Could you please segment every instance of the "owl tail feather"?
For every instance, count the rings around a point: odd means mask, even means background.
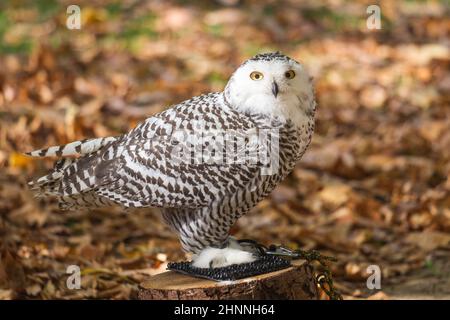
[[[72,176],[77,170],[77,162],[81,159],[80,157],[76,158],[73,156],[81,156],[92,153],[97,151],[109,143],[116,140],[118,137],[105,137],[72,142],[68,144],[60,146],[55,146],[44,149],[28,152],[27,155],[35,157],[48,157],[52,156],[63,157],[56,161],[53,170],[48,174],[32,181],[28,182],[28,184],[32,190],[37,192],[36,196],[55,195],[59,196],[62,191],[62,186],[67,187],[62,180],[63,176]],[[78,188],[76,191],[80,192],[84,189],[89,189],[87,182],[75,176],[74,181],[68,181],[76,184]]]
[[[26,155],[34,157],[49,157],[53,156],[62,157],[82,155],[88,154],[94,152],[98,150],[107,144],[117,139],[117,137],[107,137],[103,138],[98,138],[76,141],[60,146],[54,146],[47,148],[33,151],[25,153]]]

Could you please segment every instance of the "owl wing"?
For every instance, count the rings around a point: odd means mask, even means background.
[[[57,146],[31,152],[27,155],[39,157],[52,156],[61,158],[49,174],[29,183],[31,187],[41,195],[57,196],[63,209],[82,207],[102,206],[117,203],[130,207],[196,208],[206,206],[215,200],[233,196],[238,189],[247,190],[248,183],[258,174],[261,167],[259,163],[249,163],[244,161],[259,154],[261,145],[248,139],[250,135],[254,136],[260,128],[252,119],[235,112],[225,104],[220,93],[214,93],[190,99],[148,119],[124,136],[91,139],[83,141],[76,141],[63,146]],[[198,143],[199,133],[203,143]]]
[[[248,119],[234,112],[225,112],[223,106],[219,104],[217,93],[194,98],[150,118],[138,126],[120,140],[101,151],[97,158],[103,159],[94,168],[96,194],[128,207],[196,208],[205,206],[213,201],[235,193],[238,188],[244,188],[260,169],[257,165],[251,166],[231,160],[224,153],[224,140],[233,135],[242,141],[248,132],[256,129],[255,124]],[[199,133],[207,133],[202,135],[203,143],[198,144]],[[243,150],[235,150],[234,155],[238,155]],[[254,151],[247,144],[244,148]],[[205,152],[205,146],[209,151]]]

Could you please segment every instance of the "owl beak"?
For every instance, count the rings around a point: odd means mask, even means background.
[[[272,83],[272,93],[274,94],[275,98],[277,97],[279,90],[277,83],[274,80]]]

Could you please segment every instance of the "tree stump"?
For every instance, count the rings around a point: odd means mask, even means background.
[[[303,260],[292,261],[292,266],[285,269],[265,274],[242,279],[234,281],[227,281],[217,282],[210,280],[196,278],[175,272],[169,271],[154,276],[149,280],[144,282],[139,286],[138,299],[143,300],[220,300],[247,299],[281,299],[314,300],[319,299],[319,294],[314,279],[314,272],[312,267]]]

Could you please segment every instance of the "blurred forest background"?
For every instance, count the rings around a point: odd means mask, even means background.
[[[46,172],[52,162],[24,157],[21,152],[80,139],[124,133],[145,118],[194,95],[222,89],[233,70],[244,60],[257,53],[280,50],[305,64],[314,77],[318,102],[317,127],[311,147],[290,177],[250,214],[239,220],[233,230],[234,236],[255,239],[266,244],[277,243],[304,249],[317,249],[340,260],[331,266],[338,286],[346,298],[450,298],[450,116],[449,1],[380,1],[382,20],[381,30],[368,30],[366,25],[368,1],[241,0],[234,6],[225,5],[227,1],[58,0],[1,0],[0,5],[0,299],[95,298],[129,299],[134,297],[138,283],[165,269],[167,260],[185,259],[174,234],[162,223],[158,210],[125,211],[118,208],[105,210],[61,212],[53,199],[34,199],[25,182]],[[70,264],[80,265],[82,272],[82,290],[68,290],[66,268]],[[66,29],[67,7],[70,3],[80,5],[82,20],[81,30]],[[380,265],[382,273],[381,290],[368,290],[366,268],[372,264]]]

